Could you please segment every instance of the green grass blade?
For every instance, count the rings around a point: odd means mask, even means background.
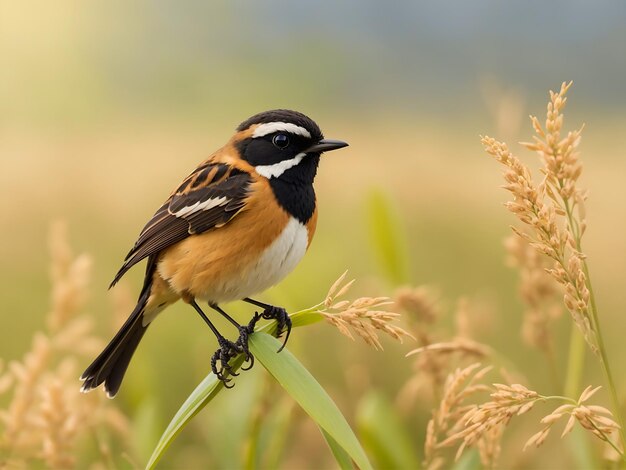
[[[354,470],[352,460],[345,450],[322,428],[320,426],[320,430],[324,438],[337,462],[341,470]]]
[[[479,455],[476,449],[470,449],[461,456],[458,461],[451,466],[451,470],[480,470],[483,468],[480,459]]]
[[[195,389],[183,404],[167,427],[156,446],[146,466],[146,469],[153,469],[171,444],[182,430],[197,413],[201,410],[224,388],[223,384],[214,374],[210,373]],[[235,371],[241,367],[244,357],[240,356],[231,361],[231,365]]]
[[[390,280],[397,284],[407,282],[409,275],[407,242],[404,236],[404,231],[399,217],[387,196],[381,190],[373,190],[368,197],[367,206],[368,224],[372,242],[381,264]]]
[[[415,446],[410,435],[403,425],[396,412],[388,401],[382,395],[371,393],[362,400],[358,407],[357,416],[358,430],[363,443],[376,464],[377,468],[417,469],[421,467],[419,458],[415,451]]]
[[[571,435],[568,441],[568,446],[575,462],[577,468],[594,468],[594,460],[591,447],[591,444],[588,439],[587,432],[581,427],[575,426],[572,430]]]
[[[140,462],[144,462],[149,459],[153,452],[154,448],[154,443],[158,441],[160,432],[163,428],[163,424],[159,418],[159,407],[155,399],[150,399],[142,400],[137,410],[132,417],[132,426],[135,445],[137,452],[137,456]]]
[[[262,465],[255,468],[280,468],[280,463],[285,451],[285,445],[290,434],[290,428],[293,421],[292,418],[293,402],[289,397],[285,396],[283,401],[277,405],[272,417],[273,421],[272,426],[267,429],[267,438],[265,446],[265,455],[263,456]]]
[[[364,451],[349,425],[335,404],[325,391],[302,364],[286,349],[277,355],[277,351],[281,344],[277,339],[264,333],[258,332],[250,336],[249,344],[250,350],[256,358],[315,422],[345,450],[359,467],[363,470],[371,469],[372,467]]]
[[[325,318],[322,315],[316,312],[303,311],[294,314],[290,316],[292,321],[292,327],[298,327],[307,326],[321,321]],[[275,327],[277,322],[273,321],[270,325]]]
[[[206,406],[223,388],[222,382],[217,379],[211,372],[196,388],[186,400],[172,419],[163,433],[146,466],[147,469],[153,469],[171,444],[182,430],[194,416]],[[323,317],[312,309],[295,313],[291,316],[294,327],[305,326],[321,321]],[[243,362],[243,356],[240,356],[230,361],[234,371],[237,371],[241,366]],[[274,334],[277,326],[275,321],[267,324],[260,329]]]

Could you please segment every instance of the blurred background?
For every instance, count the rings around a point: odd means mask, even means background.
[[[626,172],[626,3],[605,1],[501,2],[494,0],[434,2],[378,2],[371,0],[325,2],[79,1],[0,1],[0,207],[2,229],[0,285],[0,357],[7,361],[21,357],[30,348],[33,332],[43,328],[50,295],[47,233],[53,220],[66,220],[73,249],[91,254],[95,268],[87,310],[103,339],[109,339],[116,325],[107,286],[144,224],[182,177],[227,140],[238,123],[261,110],[283,107],[300,110],[319,122],[327,137],[347,140],[351,146],[323,160],[316,184],[320,210],[317,236],[305,260],[287,280],[261,297],[294,311],[319,303],[334,280],[345,270],[358,281],[352,295],[391,295],[399,285],[429,285],[440,294],[443,311],[450,313],[461,296],[478,306],[474,338],[501,350],[529,376],[536,390],[550,386],[549,372],[532,370],[542,354],[525,346],[520,336],[523,308],[517,294],[517,273],[505,266],[503,242],[514,219],[500,205],[508,197],[501,188],[501,169],[481,149],[479,133],[505,140],[535,168],[535,159],[514,143],[531,137],[528,113],[544,117],[548,89],[558,89],[562,81],[574,80],[566,115],[566,130],[586,124],[582,142],[583,185],[590,189],[585,242],[610,353],[617,365],[626,360],[626,349],[619,346],[625,326]],[[192,310],[177,304],[158,320],[139,348],[116,402],[132,420],[135,438],[125,449],[141,467],[171,416],[207,371],[215,342]],[[413,371],[404,354],[417,345],[385,340],[383,353],[341,336],[334,328],[320,324],[293,332],[290,347],[353,421],[361,399],[373,390],[392,402]],[[238,378],[236,389],[222,395],[183,433],[167,455],[169,466],[227,467],[237,460],[264,373],[259,366]],[[320,468],[334,465],[319,432],[296,410],[283,461],[284,468]],[[404,264],[400,275],[388,274],[374,239],[379,204],[385,205]],[[403,416],[419,456],[432,401]],[[570,321],[562,318],[557,334],[556,355],[564,364]],[[143,272],[139,267],[128,274],[121,288],[138,294]],[[246,306],[234,304],[229,309],[241,320],[251,315]],[[454,316],[444,314],[440,329],[453,332]],[[586,382],[601,381],[598,370],[588,367]],[[617,369],[618,390],[626,391],[626,374]]]

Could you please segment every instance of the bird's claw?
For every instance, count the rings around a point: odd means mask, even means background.
[[[248,325],[239,327],[239,336],[236,342],[230,341],[223,337],[218,338],[219,347],[213,355],[211,359],[211,370],[226,388],[232,388],[235,384],[229,385],[232,380],[229,376],[238,376],[239,374],[235,372],[230,364],[230,360],[241,354],[245,355],[244,361],[250,364],[246,367],[242,367],[242,370],[248,370],[252,368],[255,361],[254,356],[250,353],[248,344],[250,335],[254,332],[257,322],[261,319],[276,320],[277,324],[277,338],[287,331],[284,342],[277,352],[281,352],[284,348],[289,338],[292,327],[292,322],[287,312],[284,308],[271,306],[267,306],[262,313],[255,312]]]
[[[277,352],[281,352],[286,345],[290,335],[292,327],[292,322],[290,317],[285,309],[281,307],[269,306],[260,314],[255,314],[255,317],[271,320],[276,320],[277,324],[277,337],[281,337],[281,336],[285,330],[287,333],[282,345]]]
[[[224,386],[231,389],[234,385],[228,385],[233,380],[227,377],[230,376],[236,376],[239,374],[234,371],[229,363],[230,360],[240,354],[243,350],[240,345],[222,337],[218,339],[219,347],[213,355],[211,359],[211,369],[218,379],[223,382]]]
[[[216,350],[211,359],[211,369],[218,379],[223,382],[225,388],[231,388],[235,385],[228,385],[232,380],[229,376],[237,376],[240,374],[235,372],[230,364],[230,360],[241,354],[245,355],[244,362],[249,362],[248,367],[242,367],[243,371],[251,369],[254,364],[254,356],[250,353],[248,345],[249,335],[254,331],[248,326],[240,326],[239,331],[240,335],[236,342],[229,341],[225,338],[218,338],[219,348]]]
[[[254,328],[251,328],[250,325],[239,327],[239,332],[240,334],[236,344],[241,348],[242,352],[245,356],[244,362],[250,362],[249,366],[245,367],[242,367],[242,370],[246,371],[251,369],[254,364],[254,356],[250,353],[248,343],[249,339],[249,335],[254,332]]]

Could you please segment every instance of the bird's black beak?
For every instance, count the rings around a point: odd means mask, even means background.
[[[306,149],[305,153],[320,153],[333,150],[339,149],[348,146],[349,144],[345,142],[340,140],[326,139],[322,139],[317,143]]]

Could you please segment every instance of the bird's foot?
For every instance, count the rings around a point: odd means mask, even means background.
[[[253,328],[259,319],[276,320],[277,324],[277,337],[281,337],[281,336],[285,330],[287,333],[284,342],[277,352],[281,352],[284,348],[289,338],[292,327],[292,322],[285,308],[268,305],[261,314],[255,313],[255,315],[248,326]]]
[[[236,344],[241,348],[242,352],[245,356],[245,362],[249,362],[249,365],[246,367],[242,367],[243,371],[249,370],[253,367],[254,363],[254,356],[250,353],[248,343],[249,339],[249,335],[254,332],[254,326],[251,327],[250,324],[246,326],[239,326],[239,332],[240,334]]]
[[[223,382],[224,386],[227,388],[231,388],[235,385],[228,385],[232,380],[227,376],[236,376],[240,374],[236,373],[228,362],[233,358],[244,352],[244,350],[238,342],[234,343],[223,337],[218,337],[219,347],[213,355],[211,359],[211,369],[218,379]],[[247,355],[251,357],[248,351]],[[219,363],[219,370],[218,367],[218,361]]]

